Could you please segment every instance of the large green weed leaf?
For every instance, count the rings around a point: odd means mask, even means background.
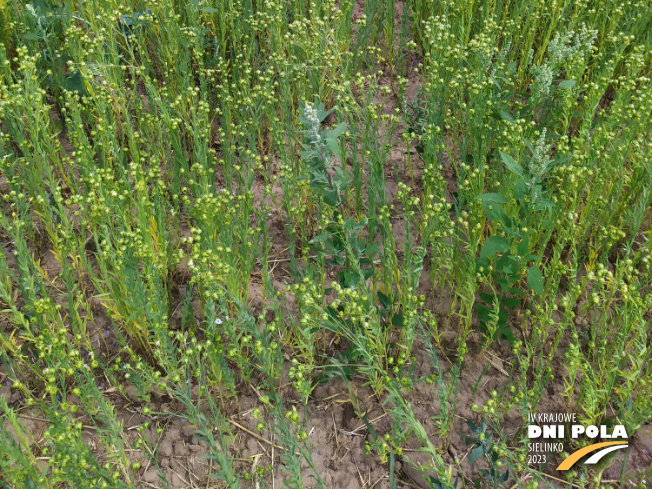
[[[469,463],[473,463],[482,457],[484,453],[484,448],[481,446],[476,446],[471,452],[469,456]]]
[[[507,227],[511,227],[511,221],[507,215],[505,210],[501,204],[488,201],[483,201],[482,207],[485,213],[486,217],[492,221],[502,223]]]
[[[492,236],[488,238],[488,239],[481,250],[480,257],[483,258],[491,256],[497,253],[505,251],[511,248],[507,239],[503,237]]]
[[[543,294],[544,288],[543,278],[542,273],[538,266],[533,266],[528,269],[527,277],[527,281],[528,285],[532,290],[538,294]]]
[[[497,193],[485,193],[475,197],[479,200],[494,202],[499,203],[508,203],[509,201],[504,195]]]

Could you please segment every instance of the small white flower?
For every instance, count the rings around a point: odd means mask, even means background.
[[[220,318],[216,318],[218,319],[215,319],[215,324],[218,325],[222,324],[222,320]]]

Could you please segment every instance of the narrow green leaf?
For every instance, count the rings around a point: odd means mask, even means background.
[[[493,75],[490,75],[490,78],[494,84],[495,84],[499,91],[502,91],[502,89],[501,87]]]
[[[523,168],[509,155],[501,151],[500,152],[501,158],[503,162],[507,168],[509,170],[513,173],[519,176],[523,176]]]
[[[506,197],[501,194],[497,193],[486,193],[475,197],[479,200],[489,201],[493,202],[502,203],[508,203],[509,201]]]
[[[530,151],[533,155],[535,151],[533,146],[532,145],[527,139],[523,138],[523,142],[524,142]]]
[[[500,110],[500,114],[503,119],[507,121],[512,125],[516,124],[515,123],[515,122],[511,115],[507,112],[503,110]]]

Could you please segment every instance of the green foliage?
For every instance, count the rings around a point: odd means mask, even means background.
[[[342,168],[333,166],[332,156],[334,155],[342,162],[342,156],[337,138],[346,130],[346,123],[341,123],[334,129],[321,129],[321,123],[327,116],[333,112],[334,108],[324,112],[324,106],[316,99],[313,106],[300,103],[302,114],[298,119],[303,123],[305,128],[304,133],[305,141],[301,155],[306,160],[310,174],[310,187],[321,192],[324,202],[331,207],[339,207],[342,203],[341,196],[346,190],[350,182],[346,177]]]
[[[507,206],[510,202],[509,198],[501,193],[483,193],[476,198],[482,202],[482,208],[486,218],[494,223],[494,229],[505,236],[489,236],[481,249],[476,264],[478,272],[490,276],[500,289],[495,294],[481,293],[480,297],[486,305],[478,304],[477,311],[482,330],[492,338],[504,338],[513,344],[515,337],[508,326],[509,310],[521,305],[521,298],[526,295],[519,285],[525,273],[527,277],[527,284],[530,290],[539,296],[544,295],[544,279],[540,266],[531,262],[541,262],[541,257],[530,253],[530,237],[532,233],[527,226],[536,226],[536,222],[545,220],[545,213],[549,213],[554,204],[547,197],[543,177],[555,165],[555,160],[545,157],[551,147],[544,144],[546,131],[544,128],[535,149],[525,140],[532,154],[523,167],[513,157],[501,151],[500,158],[508,171],[516,177],[510,179],[511,190],[516,199],[517,207]]]
[[[491,433],[487,432],[487,425],[483,422],[478,426],[474,424],[471,420],[466,420],[473,436],[463,435],[466,444],[473,447],[469,456],[469,463],[474,463],[478,460],[484,457],[490,466],[490,470],[482,469],[479,472],[496,488],[500,487],[508,481],[510,477],[508,467],[501,475],[500,470],[502,462],[498,453],[495,449],[492,440]],[[478,479],[474,480],[476,487],[481,487],[481,481]]]
[[[141,12],[135,12],[132,14],[122,14],[118,20],[118,26],[121,33],[127,38],[128,38],[136,34],[141,30],[145,28],[151,20],[152,16],[151,8]]]
[[[428,0],[399,3],[384,0],[340,1],[161,0],[157,3],[0,1],[0,444],[0,487],[137,487],[149,469],[172,480],[159,440],[180,417],[191,426],[219,484],[231,487],[282,485],[299,488],[337,483],[316,459],[323,437],[312,431],[314,413],[351,405],[362,426],[346,441],[352,452],[365,446],[394,489],[404,483],[398,464],[416,469],[430,488],[451,489],[469,481],[470,462],[490,464],[476,484],[510,487],[510,479],[536,484],[541,475],[527,465],[520,431],[502,433],[508,411],[520,413],[524,423],[550,392],[560,392],[566,408],[586,424],[622,423],[632,435],[651,419],[652,206],[650,136],[652,16],[648,3],[516,2]],[[468,405],[491,427],[471,425],[471,449],[467,458],[444,455]],[[254,438],[268,449],[248,460],[240,456]],[[602,468],[587,468],[592,486],[599,487]],[[243,396],[249,406],[238,418],[230,417]],[[589,479],[569,474],[569,484],[587,487]],[[485,379],[497,386],[484,403]],[[414,457],[406,445],[427,455],[428,463]]]

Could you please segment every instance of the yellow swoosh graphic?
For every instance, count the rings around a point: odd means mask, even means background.
[[[558,466],[556,470],[561,471],[570,469],[577,461],[585,455],[601,448],[618,444],[623,445],[627,445],[627,442],[617,441],[612,442],[604,442],[591,445],[583,448],[577,451],[570,455]]]

